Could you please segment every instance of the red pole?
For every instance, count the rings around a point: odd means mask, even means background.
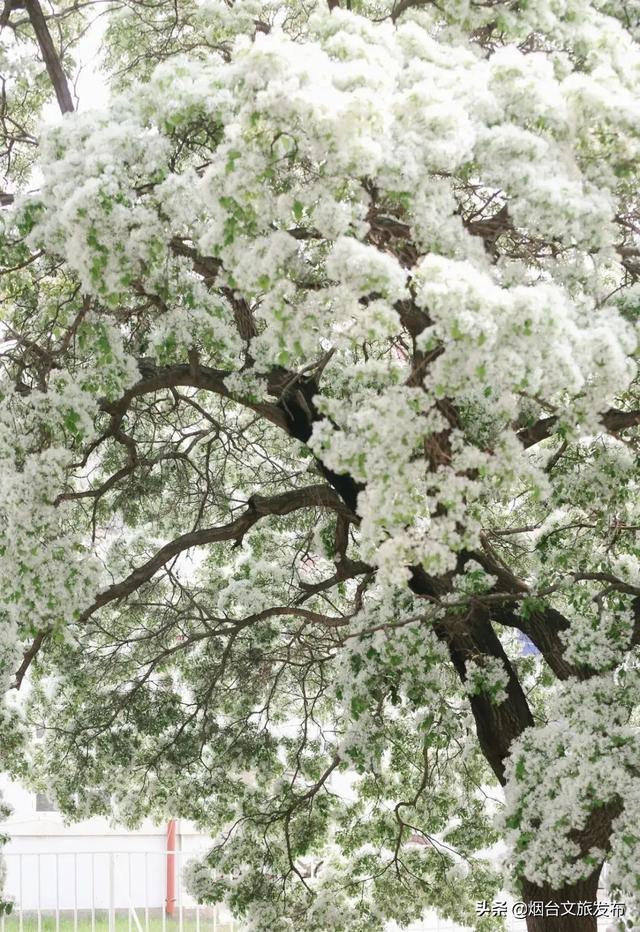
[[[175,880],[176,882],[175,869],[176,833],[176,819],[171,819],[167,825],[167,859],[166,882],[166,911],[169,916],[173,916],[175,909],[175,903],[176,899],[175,890]]]

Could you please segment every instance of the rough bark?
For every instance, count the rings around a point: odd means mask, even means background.
[[[602,868],[602,862],[586,879],[554,890],[548,884],[538,885],[523,880],[523,901],[529,904],[544,902],[558,905],[558,916],[547,915],[539,916],[532,915],[527,918],[527,932],[597,932],[597,916],[577,913],[588,913],[588,907],[596,903],[599,878]],[[622,812],[622,800],[616,799],[606,805],[592,811],[586,825],[581,829],[570,833],[571,838],[578,843],[581,852],[585,854],[593,848],[607,849],[613,822]]]
[[[484,755],[500,783],[505,784],[505,763],[511,743],[527,728],[533,726],[534,720],[524,692],[506,653],[489,620],[488,613],[477,610],[468,614],[463,624],[458,626],[450,619],[437,624],[434,629],[439,638],[447,645],[450,656],[462,682],[467,680],[467,662],[480,658],[492,657],[500,661],[509,676],[506,701],[497,703],[484,693],[479,693],[469,697],[479,742]]]
[[[528,916],[526,922],[528,932],[597,932],[597,917],[593,915],[577,915],[565,914],[569,908],[573,912],[580,911],[579,903],[592,904],[596,902],[599,876],[601,871],[600,865],[588,878],[556,890],[547,885],[540,886],[526,882],[523,886],[523,901],[530,905],[536,903],[557,904],[559,915]],[[563,903],[567,905],[563,910]]]

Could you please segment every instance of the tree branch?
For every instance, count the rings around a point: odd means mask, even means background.
[[[94,602],[78,619],[80,623],[87,621],[96,610],[112,602],[126,597],[152,578],[164,565],[180,554],[194,547],[215,543],[234,541],[240,545],[245,534],[263,517],[269,515],[285,515],[305,507],[318,507],[331,509],[340,513],[346,513],[345,506],[333,490],[323,485],[313,485],[274,496],[269,498],[254,496],[249,500],[248,507],[243,514],[228,524],[222,526],[202,529],[183,534],[159,549],[154,556],[124,579],[98,594]]]
[[[78,617],[78,623],[84,623],[101,607],[124,598],[138,589],[172,559],[191,548],[207,544],[232,541],[240,544],[244,536],[262,517],[270,515],[285,515],[306,507],[315,507],[331,509],[344,516],[350,516],[346,506],[332,489],[324,485],[312,485],[270,497],[254,496],[249,500],[247,509],[235,520],[223,526],[202,529],[184,534],[160,548],[154,556],[124,579],[99,593],[92,604]],[[16,673],[13,687],[19,689],[30,666],[53,629],[51,625],[38,633],[24,654],[22,662]],[[290,610],[273,613],[300,615],[312,621],[336,626],[343,623],[342,619],[330,619],[317,613],[294,607]]]
[[[142,379],[134,385],[116,402],[102,400],[100,409],[115,416],[124,415],[130,404],[135,398],[166,389],[181,387],[191,387],[212,392],[220,396],[231,400],[258,413],[277,426],[289,433],[286,415],[278,404],[266,402],[253,402],[236,396],[227,387],[224,380],[233,373],[229,371],[216,369],[198,364],[188,363],[162,367],[156,365],[154,361],[144,358],[138,363]]]
[[[469,697],[479,742],[484,755],[501,785],[505,784],[505,761],[509,754],[511,744],[525,729],[535,724],[526,696],[510,661],[490,621],[489,611],[479,608],[473,608],[461,624],[461,618],[450,618],[435,624],[434,629],[440,640],[447,644],[452,661],[463,683],[467,680],[467,663],[482,657],[491,657],[500,661],[509,678],[506,687],[507,699],[499,703],[483,692],[474,693]]]
[[[24,653],[22,662],[15,675],[15,679],[11,688],[19,689],[31,664],[39,652],[43,644],[52,632],[53,628],[51,626],[44,629],[37,634],[29,648]]]
[[[25,6],[41,52],[49,77],[54,88],[60,109],[63,114],[74,111],[74,107],[70,88],[45,18],[39,0],[25,0]]]
[[[540,419],[532,425],[518,431],[517,435],[524,447],[528,448],[548,438],[553,434],[553,430],[559,420],[559,416],[550,416]],[[617,409],[610,409],[601,415],[601,423],[607,432],[614,434],[631,427],[640,425],[640,410],[625,411]]]

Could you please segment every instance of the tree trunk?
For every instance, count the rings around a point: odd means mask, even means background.
[[[546,885],[538,886],[525,881],[523,885],[523,900],[531,908],[535,909],[534,904],[543,904],[543,915],[527,915],[527,932],[597,932],[597,915],[578,914],[588,912],[597,899],[598,882],[601,870],[600,865],[588,878],[556,890]],[[557,906],[558,915],[554,915]]]

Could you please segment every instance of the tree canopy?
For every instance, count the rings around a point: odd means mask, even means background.
[[[640,615],[639,390],[635,363],[640,295],[638,4],[616,0],[352,0],[345,5],[299,0],[53,2],[7,0],[0,21],[2,181],[0,439],[0,679],[8,694],[1,725],[5,765],[39,783],[71,819],[102,812],[132,824],[148,815],[190,817],[216,838],[208,857],[190,869],[191,887],[204,902],[226,901],[254,932],[374,932],[391,919],[406,925],[427,906],[483,932],[502,927],[499,916],[476,917],[475,904],[507,886],[526,900],[592,900],[605,859],[613,890],[637,916],[640,885]],[[99,110],[73,99],[74,55],[87,29],[101,22],[110,104]],[[529,930],[593,930],[595,917],[529,919]],[[502,867],[490,852],[506,844]]]

